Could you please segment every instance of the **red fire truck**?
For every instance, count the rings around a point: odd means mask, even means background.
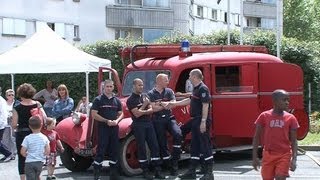
[[[120,164],[124,173],[130,176],[141,172],[137,159],[137,151],[134,137],[131,131],[132,120],[126,106],[126,100],[132,92],[132,83],[134,78],[141,78],[144,82],[145,93],[154,87],[156,74],[163,73],[169,74],[169,87],[176,92],[186,92],[185,86],[190,71],[195,68],[201,69],[204,75],[204,83],[209,87],[212,98],[211,102],[213,107],[211,113],[213,121],[212,128],[212,139],[215,146],[214,150],[221,151],[233,149],[251,148],[252,139],[254,132],[254,121],[262,111],[272,108],[271,95],[275,89],[284,89],[290,93],[290,112],[297,116],[300,126],[298,133],[298,139],[303,139],[307,134],[309,127],[309,118],[304,108],[303,93],[303,72],[299,66],[287,63],[276,57],[268,54],[266,47],[256,46],[229,46],[195,45],[183,49],[178,45],[138,45],[133,47],[124,48],[121,53],[122,59],[130,59],[131,63],[126,68],[121,81],[117,71],[111,68],[101,67],[99,71],[99,88],[102,87],[101,83],[108,73],[114,79],[118,95],[123,105],[125,117],[119,124],[120,128],[119,136],[121,140]],[[61,154],[61,158],[66,168],[72,171],[81,171],[87,169],[92,163],[96,145],[95,136],[96,132],[94,120],[90,117],[83,116],[79,119],[72,117],[63,120],[56,128],[65,147],[65,152]],[[184,107],[178,107],[173,110],[175,116],[179,124],[183,124],[189,120],[189,106]],[[187,148],[191,137],[187,137],[185,143]]]

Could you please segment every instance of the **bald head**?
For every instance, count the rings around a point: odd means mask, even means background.
[[[133,85],[135,85],[143,83],[143,81],[139,78],[135,78],[133,81]]]
[[[284,91],[286,90],[280,89],[276,89],[278,90],[273,91],[272,96],[272,100],[275,101],[276,101],[284,97],[288,97],[289,96],[288,92]]]
[[[156,82],[158,82],[164,79],[168,78],[168,75],[164,74],[165,73],[161,73],[157,75],[156,78]]]

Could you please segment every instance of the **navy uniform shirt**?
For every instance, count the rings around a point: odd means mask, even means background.
[[[149,97],[151,102],[167,102],[173,100],[175,100],[175,98],[173,90],[169,88],[165,88],[160,94],[156,89],[157,88],[154,88],[148,92],[148,97]],[[165,115],[167,116],[171,115],[171,110],[167,110],[166,109],[153,113],[154,115],[159,116]]]
[[[201,117],[202,115],[202,103],[208,103],[210,104],[211,97],[210,96],[208,87],[202,82],[198,85],[199,86],[194,87],[191,98],[190,109],[190,113],[191,117]]]
[[[143,115],[137,118],[138,117],[135,117],[131,111],[132,109],[136,108],[140,109],[141,105],[142,107],[143,101],[143,97],[146,95],[141,95],[133,93],[132,93],[129,98],[128,98],[126,103],[132,118],[133,122],[146,121],[150,121],[149,118],[150,120],[150,115]],[[149,107],[145,107],[147,108],[142,110],[145,110]]]
[[[118,116],[118,112],[121,111],[122,111],[122,106],[121,102],[118,98],[113,95],[110,99],[104,94],[103,94],[96,97],[93,102],[92,105],[91,109],[93,110],[97,110],[99,115],[103,117],[104,118],[111,120],[116,120]]]

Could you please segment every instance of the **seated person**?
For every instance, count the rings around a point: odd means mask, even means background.
[[[88,106],[90,110],[90,108],[92,104],[93,103],[89,103],[87,100],[87,97],[85,96],[83,96],[80,101],[79,101],[77,106],[75,110],[75,112],[80,112],[84,114],[87,114],[87,106]]]

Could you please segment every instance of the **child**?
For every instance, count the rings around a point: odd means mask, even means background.
[[[49,142],[48,138],[40,132],[41,128],[41,121],[39,117],[40,116],[32,116],[29,120],[29,126],[33,133],[25,137],[22,143],[22,147],[20,152],[22,156],[26,157],[25,164],[25,169],[26,179],[29,180],[33,180],[40,179],[40,176],[42,169],[43,164],[45,160],[45,156],[48,155],[50,151]]]
[[[62,153],[64,150],[58,135],[56,131],[54,130],[56,125],[56,120],[52,118],[47,118],[46,121],[46,125],[44,129],[42,131],[43,134],[46,135],[50,142],[50,153],[46,160],[47,169],[48,171],[48,175],[47,180],[56,179],[56,178],[54,175],[53,176],[56,163],[57,147],[59,148]]]
[[[256,130],[253,141],[253,160],[252,164],[255,170],[258,170],[258,167],[260,164],[257,154],[258,147],[260,138],[264,139],[263,140],[263,153],[261,173],[263,180],[285,180],[289,175],[289,169],[293,172],[296,168],[297,145],[296,132],[299,125],[296,118],[291,114],[287,112],[289,104],[289,95],[286,91],[282,90],[276,90],[272,93],[273,109],[263,112],[259,116],[255,123],[256,125]]]

